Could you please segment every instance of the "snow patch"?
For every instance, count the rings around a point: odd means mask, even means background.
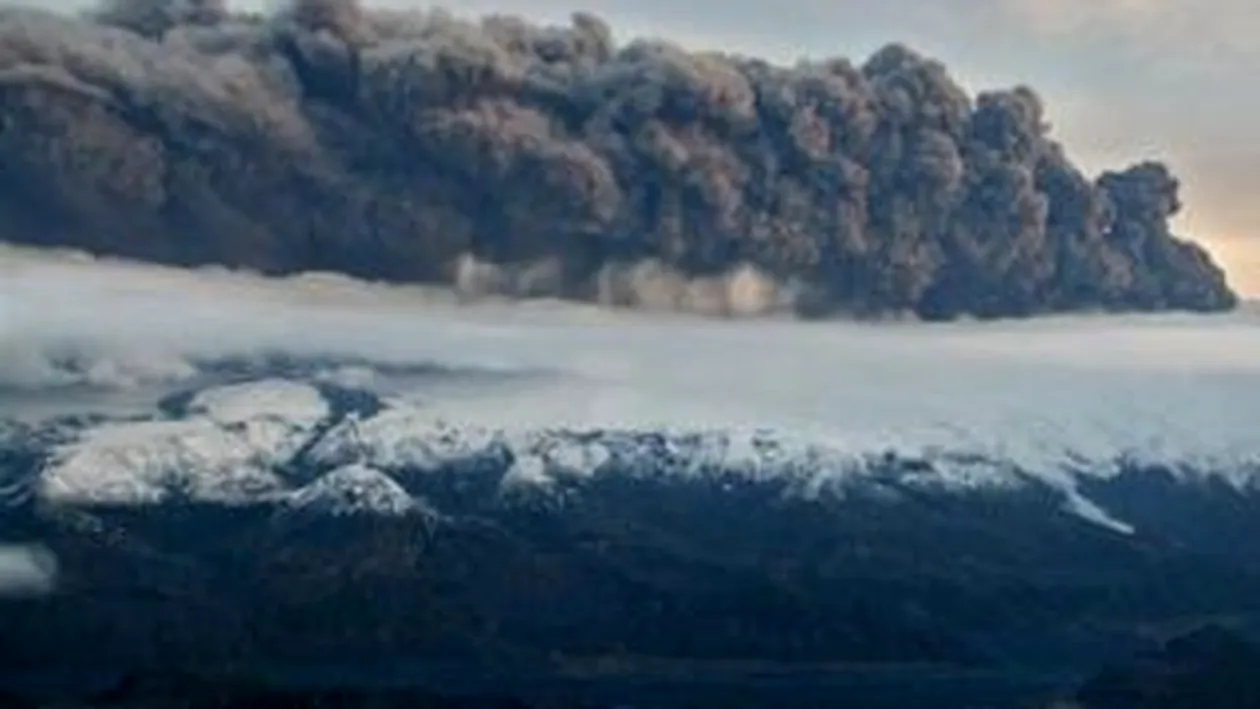
[[[55,588],[58,569],[57,559],[46,547],[31,545],[0,545],[0,596],[35,596],[47,594]]]
[[[1064,508],[1068,513],[1073,514],[1087,521],[1127,536],[1135,533],[1135,528],[1131,525],[1122,521],[1118,520],[1092,501],[1075,491],[1070,491],[1067,496]]]
[[[80,504],[156,504],[178,499],[206,502],[244,503],[283,489],[283,484],[270,470],[296,448],[289,427],[272,423],[255,423],[241,430],[228,430],[207,419],[184,421],[156,421],[107,425],[91,430],[78,441],[58,448],[40,477],[40,495],[53,502]]]
[[[339,468],[328,473],[294,493],[286,499],[286,505],[294,508],[337,516],[369,515],[400,516],[424,509],[399,484],[383,472],[364,465],[355,464]]]
[[[516,458],[501,480],[501,488],[505,491],[518,490],[522,488],[544,488],[554,484],[554,478],[548,473],[546,460],[536,455],[525,455]]]
[[[491,451],[498,439],[492,432],[475,426],[456,426],[423,410],[397,404],[366,420],[351,415],[328,431],[308,453],[309,460],[323,466],[339,466],[361,463],[388,470],[436,471],[466,464]]]
[[[273,471],[293,458],[329,411],[316,389],[292,383],[268,381],[206,389],[192,398],[187,419],[110,423],[88,430],[72,442],[54,448],[39,480],[41,497],[56,502],[86,504],[156,504],[176,499],[231,504],[246,504],[283,490],[284,484]]]

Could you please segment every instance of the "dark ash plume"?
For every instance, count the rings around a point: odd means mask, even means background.
[[[0,10],[0,239],[67,246],[176,264],[218,263],[276,273],[319,268],[383,280],[473,282],[476,288],[742,313],[776,308],[786,300],[812,312],[913,312],[929,317],[1024,315],[1080,308],[1221,310],[1237,301],[1205,251],[1170,234],[1167,220],[1177,209],[1177,182],[1162,165],[1144,164],[1091,181],[1074,168],[1048,134],[1041,100],[1027,87],[969,97],[940,64],[892,44],[857,66],[839,58],[786,68],[747,58],[686,51],[666,42],[638,41],[618,47],[600,18],[577,13],[565,27],[537,26],[505,15],[467,22],[440,11],[402,13],[364,8],[351,0],[296,0],[270,16],[232,14],[221,0],[112,0],[79,18],[17,8]]]

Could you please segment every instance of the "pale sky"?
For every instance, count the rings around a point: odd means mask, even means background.
[[[722,0],[466,0],[425,4],[412,0],[374,0],[394,7],[443,5],[463,16],[502,11],[545,22],[565,22],[573,10],[588,10],[606,19],[622,39],[640,35],[662,36],[694,48],[723,49],[789,62],[802,56],[844,55],[858,62],[884,43],[899,40],[946,63],[962,83],[973,90],[1028,84],[1042,93],[1056,134],[1077,162],[1091,172],[1149,158],[1166,160],[1182,180],[1185,211],[1177,224],[1180,232],[1209,246],[1225,264],[1235,288],[1260,296],[1260,93],[1254,86],[1260,58],[1260,5],[1254,0]],[[235,0],[240,7],[272,4],[280,0]],[[83,6],[83,0],[44,0],[65,7]]]

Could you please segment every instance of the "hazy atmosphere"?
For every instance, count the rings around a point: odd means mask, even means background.
[[[1046,99],[1049,120],[1078,163],[1092,172],[1149,158],[1166,160],[1181,179],[1185,211],[1178,217],[1177,229],[1207,245],[1228,270],[1231,284],[1243,294],[1260,295],[1260,209],[1252,197],[1260,188],[1260,95],[1245,89],[1260,58],[1260,14],[1245,0],[1209,0],[1199,3],[1164,0],[955,0],[931,3],[917,0],[892,0],[874,5],[853,0],[764,2],[749,0],[714,5],[625,0],[591,0],[577,5],[556,0],[469,0],[451,8],[461,16],[505,11],[537,21],[565,23],[572,10],[590,11],[606,19],[621,40],[634,35],[664,36],[692,48],[720,48],[788,62],[804,54],[816,58],[839,54],[859,60],[889,41],[897,40],[940,60],[972,91],[1029,83]],[[90,5],[79,0],[26,0],[25,5],[71,9]],[[396,7],[432,7],[412,0],[377,0],[368,4]],[[230,4],[241,9],[277,5],[267,0],[236,0]]]

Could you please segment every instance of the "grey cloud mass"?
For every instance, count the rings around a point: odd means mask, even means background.
[[[1260,94],[1240,87],[1249,86],[1260,60],[1260,13],[1252,0],[1039,0],[836,0],[739,0],[722,4],[721,12],[706,4],[664,1],[595,0],[582,4],[629,33],[665,34],[692,45],[727,48],[788,61],[802,55],[864,55],[891,40],[902,41],[945,61],[967,88],[978,90],[1028,82],[1046,98],[1048,116],[1060,137],[1085,168],[1096,172],[1114,164],[1155,156],[1169,161],[1182,178],[1186,209],[1177,222],[1188,233],[1221,255],[1235,285],[1251,295],[1260,292],[1260,209],[1251,197],[1260,192],[1260,156],[1245,147],[1260,144]],[[559,20],[572,8],[560,0],[473,0],[462,4],[470,13],[497,10]],[[400,7],[410,0],[385,0]]]

